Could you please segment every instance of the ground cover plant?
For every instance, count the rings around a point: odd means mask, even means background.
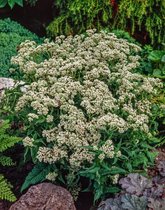
[[[89,30],[84,34],[66,37],[62,36],[56,38],[55,42],[50,42],[46,39],[44,44],[38,45],[33,41],[27,41],[21,44],[18,51],[18,55],[12,58],[12,62],[24,75],[24,80],[28,86],[27,92],[20,95],[17,93],[18,99],[12,100],[13,94],[7,95],[8,100],[4,102],[6,107],[14,108],[10,113],[17,122],[23,122],[23,128],[21,135],[24,135],[23,143],[26,149],[25,156],[25,160],[32,159],[35,164],[34,168],[29,174],[24,183],[22,190],[33,184],[43,181],[47,179],[56,183],[62,183],[72,191],[79,187],[81,177],[87,178],[89,182],[89,190],[94,191],[95,199],[96,200],[110,193],[114,193],[119,191],[117,184],[119,176],[134,172],[144,172],[147,167],[153,164],[156,153],[153,148],[160,140],[155,137],[158,124],[154,119],[159,115],[160,109],[158,105],[151,102],[162,86],[160,79],[151,78],[137,73],[140,58],[138,54],[141,49],[139,46],[128,42],[124,39],[119,39],[112,33],[101,32],[96,34],[94,30]]]
[[[12,69],[10,73],[9,69],[12,68],[10,61],[11,57],[17,53],[18,47],[21,43],[22,42],[28,39],[29,40],[34,40],[37,42],[41,42],[41,40],[36,35],[29,31],[19,24],[14,21],[13,21],[8,18],[3,20],[1,18],[0,23],[0,76],[9,77],[10,76],[20,77],[19,74],[16,74],[16,71],[13,75],[12,73]]]
[[[104,201],[99,205],[98,210],[164,210],[165,205],[164,194],[165,190],[164,186],[165,182],[164,175],[165,177],[165,161],[160,161],[159,166],[158,164],[159,175],[156,176],[152,178],[147,178],[143,176],[136,173],[129,174],[128,176],[119,180],[119,184],[121,185],[122,191],[120,194],[116,194],[115,198],[111,198]]]

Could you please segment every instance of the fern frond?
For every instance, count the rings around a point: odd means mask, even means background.
[[[11,185],[7,183],[7,182],[3,175],[1,173],[0,175],[0,199],[5,200],[7,200],[12,202],[16,201],[16,197],[15,196],[11,190]]]
[[[5,122],[4,120],[1,124],[0,122],[0,137],[4,135],[7,129],[10,127],[9,122],[7,119]]]
[[[4,155],[0,155],[0,164],[3,166],[10,166],[14,165],[14,163],[11,158]]]
[[[51,166],[49,164],[48,166],[42,163],[37,163],[39,164],[35,165],[31,172],[30,172],[26,178],[24,183],[23,184],[21,188],[21,192],[27,188],[31,185],[36,184],[40,182],[43,182],[45,180],[46,176],[50,171]]]
[[[3,152],[9,148],[12,148],[10,147],[14,146],[14,144],[19,142],[19,141],[22,139],[17,137],[6,135],[8,134],[2,134],[4,135],[0,136],[0,152]]]

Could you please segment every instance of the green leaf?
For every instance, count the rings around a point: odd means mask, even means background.
[[[3,155],[0,155],[0,164],[3,166],[10,166],[14,165],[14,163],[11,158]]]
[[[114,175],[117,174],[126,174],[127,172],[127,171],[119,167],[111,167],[109,173]]]
[[[11,9],[13,9],[14,5],[15,5],[15,1],[13,0],[8,0],[8,3]]]
[[[120,192],[120,188],[111,186],[109,187],[107,187],[105,191],[107,193],[116,193]]]
[[[6,6],[7,2],[7,0],[0,0],[0,8],[2,8]]]
[[[153,76],[158,77],[160,77],[162,73],[163,72],[159,69],[154,69],[153,72]]]
[[[23,0],[15,0],[15,4],[16,2],[19,6],[23,7]]]
[[[161,61],[162,57],[163,55],[164,57],[164,51],[154,50],[156,51],[153,51],[149,54],[148,59],[150,59],[152,61],[157,62]]]
[[[102,189],[98,188],[97,189],[94,195],[94,202],[98,200],[103,194],[103,189],[101,188]]]
[[[30,172],[26,178],[24,183],[23,184],[21,188],[21,192],[27,188],[31,185],[36,184],[40,182],[42,182],[46,179],[46,175],[50,172],[50,165],[46,166],[46,165],[42,163],[37,163],[39,164],[35,165],[31,172]]]
[[[165,56],[164,54],[161,60],[164,64],[165,62]]]
[[[16,201],[16,197],[15,196],[12,192],[11,189],[11,185],[7,183],[7,182],[3,175],[1,173],[0,175],[0,199],[1,199],[5,200],[4,199],[12,202]]]

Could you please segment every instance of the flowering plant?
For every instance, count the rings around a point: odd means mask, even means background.
[[[62,36],[57,37],[53,43],[45,39],[45,43],[38,45],[33,41],[26,41],[20,45],[18,55],[12,58],[12,63],[19,66],[20,70],[25,74],[24,78],[28,85],[28,90],[17,101],[15,108],[15,113],[19,119],[24,122],[24,128],[26,136],[23,141],[26,151],[26,156],[31,153],[32,159],[37,164],[26,180],[23,189],[30,184],[46,179],[67,182],[68,187],[73,187],[73,183],[77,182],[80,176],[88,177],[95,191],[95,200],[107,193],[118,192],[118,188],[111,185],[117,183],[119,175],[145,168],[154,161],[155,154],[150,146],[158,140],[154,137],[156,130],[156,125],[154,121],[157,112],[152,113],[153,106],[150,101],[157,91],[162,85],[159,79],[149,78],[134,72],[139,64],[139,58],[138,53],[141,49],[137,45],[130,43],[123,39],[119,39],[112,33],[107,33],[103,32],[97,33],[93,30],[89,30],[84,34],[66,37]],[[42,177],[40,180],[39,173]]]

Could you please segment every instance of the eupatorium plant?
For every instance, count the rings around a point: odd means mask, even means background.
[[[152,114],[152,105],[150,101],[162,84],[159,79],[148,78],[134,72],[139,64],[139,57],[137,54],[140,49],[137,45],[130,43],[123,39],[118,39],[114,34],[102,32],[96,34],[94,30],[88,30],[85,34],[65,37],[61,36],[56,38],[55,42],[50,42],[46,39],[44,44],[38,45],[33,41],[27,41],[21,44],[17,56],[12,58],[12,63],[18,66],[25,76],[25,81],[28,85],[28,90],[17,101],[15,108],[15,114],[19,120],[24,122],[25,137],[23,143],[26,149],[26,158],[30,154],[36,165],[27,178],[22,189],[26,188],[29,184],[33,184],[44,179],[59,180],[63,182],[67,182],[67,187],[73,187],[74,183],[78,182],[80,176],[86,176],[91,181],[91,185],[94,189],[96,200],[105,194],[118,191],[117,187],[111,186],[116,184],[120,174],[124,174],[137,169],[146,168],[153,160],[155,156],[152,150],[151,144],[158,140],[155,137],[156,126],[154,122],[155,114]]]

